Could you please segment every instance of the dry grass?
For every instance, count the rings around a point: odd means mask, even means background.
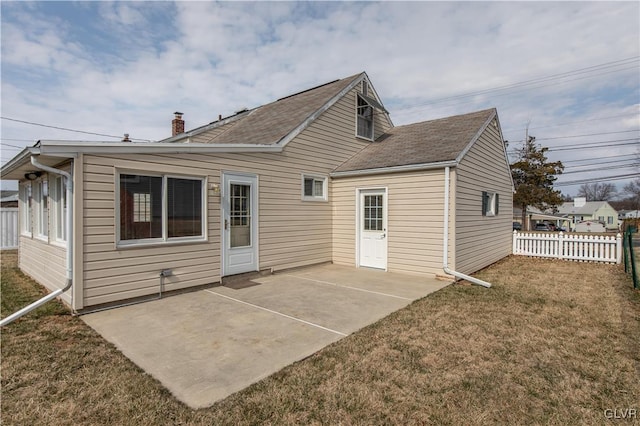
[[[2,331],[2,417],[5,424],[438,424],[446,425],[501,424],[603,424],[605,409],[640,408],[640,292],[634,291],[620,267],[511,257],[481,272],[478,277],[495,283],[492,289],[463,285],[450,286],[342,340],[207,409],[194,411],[175,400],[159,383],[132,364],[80,320],[63,314],[60,306],[30,315]],[[3,252],[2,278],[3,316],[19,306],[5,306],[5,295],[19,287],[19,293],[38,293],[37,286],[17,272],[14,265]]]

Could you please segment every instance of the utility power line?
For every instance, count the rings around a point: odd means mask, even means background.
[[[583,137],[597,136],[604,135],[615,134],[635,132],[640,132],[640,129],[636,129],[632,130],[629,130],[609,132],[595,133],[586,134],[578,135],[563,136],[553,137],[540,138],[536,138],[536,141],[547,140],[565,139]]]
[[[625,163],[631,161],[637,161],[636,159],[632,158],[628,159],[622,160],[604,161],[579,165],[574,165],[566,167],[565,166],[565,170],[585,167],[592,166],[598,166],[604,164],[610,164]],[[563,161],[563,166],[566,162]],[[624,164],[620,164],[621,167]]]
[[[596,177],[585,179],[581,179],[573,181],[562,182],[558,182],[554,183],[554,186],[565,186],[581,184],[585,183],[604,182],[609,181],[622,180],[636,178],[640,177],[640,173],[630,173],[632,174],[616,175],[610,176]]]
[[[606,147],[633,145],[637,145],[639,140],[637,139],[627,139],[625,140],[605,141],[580,144],[576,144],[557,147],[545,147],[547,148],[546,152],[553,152],[570,150],[581,149],[594,149]],[[506,152],[511,155],[519,154],[523,151],[518,149],[514,149]]]
[[[629,165],[619,166],[615,167],[611,166],[597,168],[593,168],[586,170],[577,170],[563,171],[563,175],[569,174],[584,173],[590,173],[594,171],[611,170],[618,170],[622,169],[635,168],[639,166],[640,166],[640,163],[635,163]]]
[[[597,145],[593,146],[585,146],[588,144],[581,145],[571,146],[556,148],[551,148],[546,152],[554,152],[570,150],[581,149],[595,149],[607,147],[615,147],[631,145],[637,145],[637,142],[622,142],[620,143],[602,144],[598,143]]]
[[[24,139],[6,138],[0,138],[1,141],[7,141],[24,142],[34,142],[35,144],[35,140],[31,139]]]
[[[527,89],[540,88],[595,77],[606,74],[634,69],[638,68],[638,64],[640,56],[636,56],[628,58],[561,73],[531,79],[519,82],[491,88],[436,99],[405,106],[399,110],[402,111],[428,105],[467,98],[485,94],[522,88],[529,86],[534,86]],[[616,69],[596,74],[579,77],[574,79],[557,82],[550,84],[540,84],[556,80],[560,80],[579,75],[615,68],[621,66],[625,66],[626,68]],[[627,65],[634,65],[627,68]]]
[[[617,158],[630,156],[635,154],[631,154],[626,154],[610,156],[605,156],[597,157],[601,159]],[[563,161],[563,164],[572,163],[578,162],[589,161],[593,160],[593,158],[588,158],[586,159],[580,159]]]
[[[92,135],[113,138],[122,139],[122,136],[111,135],[93,132],[79,130],[50,125],[39,123],[7,117],[2,116],[0,119],[16,122],[24,124],[43,127],[72,132]],[[130,138],[130,140],[134,140],[147,142],[151,142],[150,140],[134,138]]]
[[[547,125],[543,126],[530,127],[529,130],[544,129],[544,128],[557,127],[595,121],[607,120],[625,117],[632,116],[636,116],[640,118],[640,113],[636,112],[631,113],[617,115],[602,117],[583,120],[580,120]],[[524,128],[512,128],[504,130],[504,132],[519,131],[524,131]]]

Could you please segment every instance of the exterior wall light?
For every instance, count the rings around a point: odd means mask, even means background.
[[[24,175],[27,180],[31,180],[31,181],[35,180],[41,176],[42,174],[42,172],[38,171],[32,171],[25,173],[25,175]]]

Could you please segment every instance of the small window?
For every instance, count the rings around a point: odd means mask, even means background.
[[[607,223],[609,224],[613,224],[614,222],[614,217],[612,216],[608,216],[607,219]]]
[[[489,216],[489,217],[498,215],[499,205],[499,194],[497,193],[482,191],[482,215],[485,216]]]
[[[30,183],[26,183],[21,185],[19,189],[20,211],[20,218],[21,232],[24,234],[31,234],[32,231],[31,224],[32,192],[32,188]]]
[[[302,190],[303,200],[312,200],[327,201],[327,178],[325,177],[309,176],[303,175],[303,186]]]
[[[360,96],[357,96],[357,136],[371,140],[373,140],[374,131],[373,114],[373,107],[364,99]]]

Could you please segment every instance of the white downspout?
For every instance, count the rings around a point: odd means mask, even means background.
[[[72,242],[73,234],[72,220],[73,216],[73,180],[71,174],[65,171],[53,168],[39,163],[33,155],[31,161],[32,165],[46,172],[63,176],[65,180],[66,192],[67,210],[65,219],[66,223],[66,283],[64,288],[56,290],[44,297],[0,321],[0,327],[7,325],[17,319],[47,302],[61,295],[72,287],[73,259],[73,254],[72,252],[73,246]]]
[[[456,271],[451,270],[448,266],[448,249],[449,227],[449,208],[450,178],[450,166],[445,167],[444,210],[444,230],[443,253],[443,269],[445,273],[461,279],[463,279],[478,285],[489,288],[492,284],[478,279]]]

